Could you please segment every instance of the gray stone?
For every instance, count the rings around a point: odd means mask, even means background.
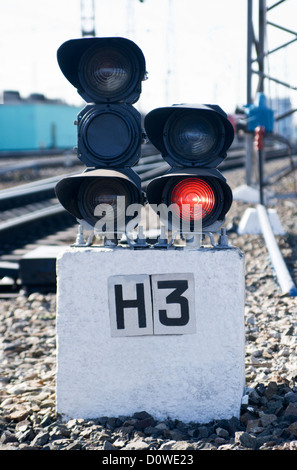
[[[207,451],[211,450],[215,450],[218,448],[213,444],[209,442],[199,441],[195,444],[194,445],[196,450],[207,450]]]
[[[112,444],[112,443],[107,440],[105,442],[104,440],[103,449],[104,450],[116,450],[116,449]]]
[[[173,444],[171,448],[173,450],[193,450],[195,449],[195,445],[192,443],[185,441],[178,441]]]
[[[5,444],[15,442],[17,442],[17,438],[14,433],[13,433],[8,430],[7,430],[3,432],[0,438],[0,443]]]
[[[241,444],[243,446],[254,450],[255,448],[256,450],[257,442],[257,438],[248,433],[243,431],[237,431],[235,434],[235,443]]]
[[[148,444],[144,441],[141,439],[136,439],[127,444],[123,449],[124,450],[146,450],[149,448],[149,444]]]
[[[209,431],[207,426],[199,426],[197,429],[198,433],[198,437],[201,439],[206,438],[209,436]]]
[[[32,441],[32,446],[42,446],[48,442],[49,438],[50,437],[48,432],[46,431],[40,431],[35,437]]]
[[[139,411],[141,412],[136,412],[133,414],[133,418],[137,419],[138,420],[142,420],[150,418],[153,418],[150,414],[145,411]]]
[[[165,442],[160,445],[159,450],[171,450],[173,445],[177,443],[176,442],[175,440],[171,440],[166,442]]]
[[[263,426],[265,427],[270,425],[272,423],[277,420],[277,416],[273,414],[269,414],[261,413],[260,416],[260,421],[262,425]]]
[[[284,397],[287,404],[288,403],[293,403],[297,402],[297,393],[292,391],[290,391],[286,393]]]
[[[292,423],[291,422],[290,426],[288,426],[287,430],[293,435],[296,437],[297,437],[297,421]]]
[[[20,443],[28,441],[32,441],[30,440],[34,439],[35,435],[32,428],[31,430],[30,428],[24,431],[18,431],[15,435],[17,439]]]
[[[297,418],[297,406],[293,403],[289,403],[284,413],[285,417],[287,415],[293,416],[296,416]]]
[[[226,438],[229,436],[229,432],[226,429],[219,427],[217,428],[216,429],[216,434],[219,436],[217,437],[221,437],[225,439]]]
[[[66,450],[80,450],[81,448],[81,443],[79,442],[73,442],[69,444],[65,449]]]

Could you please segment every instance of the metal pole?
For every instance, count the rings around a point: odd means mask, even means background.
[[[263,205],[259,204],[257,207],[258,218],[261,228],[264,239],[274,268],[283,294],[288,294],[293,297],[297,296],[297,290],[295,285],[285,263],[279,248],[275,239],[273,231],[271,227],[268,215],[266,209]]]
[[[259,36],[257,56],[258,60],[259,72],[259,79],[257,91],[260,92],[264,92],[264,66],[265,46],[266,24],[266,0],[259,0]]]
[[[247,23],[247,104],[251,104],[252,102],[252,84],[251,86],[252,78],[252,54],[253,34],[252,11],[252,5],[253,0],[248,0]]]
[[[263,188],[263,151],[264,150],[260,149],[258,151],[259,173],[259,194],[260,204],[264,205]]]
[[[246,133],[245,138],[245,143],[246,159],[245,163],[246,177],[246,183],[249,187],[252,183],[253,177],[253,134],[251,133]]]
[[[253,33],[252,10],[253,0],[248,0],[247,23],[247,86],[247,104],[252,104],[252,55]],[[252,184],[252,180],[253,152],[253,136],[247,133],[245,141],[246,155],[245,168],[246,166],[246,183],[248,186]]]
[[[264,144],[264,140],[265,128],[261,126],[257,126],[255,130],[255,134],[254,141],[258,151],[258,168],[259,176],[258,174],[259,186],[259,194],[260,204],[264,206],[263,185],[263,160]]]

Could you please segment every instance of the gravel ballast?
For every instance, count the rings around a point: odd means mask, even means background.
[[[231,230],[228,242],[244,251],[246,267],[246,299],[245,316],[246,338],[246,388],[242,402],[240,419],[216,420],[209,423],[185,423],[172,419],[157,421],[143,409],[132,416],[102,416],[92,420],[74,419],[64,422],[55,413],[56,333],[55,326],[56,296],[52,293],[47,294],[22,292],[14,299],[0,299],[0,450],[147,450],[176,450],[297,450],[297,298],[282,294],[261,235],[239,235]],[[277,236],[277,240],[295,281],[296,279],[297,241],[297,211],[296,198],[278,199],[275,207],[286,232],[286,236]],[[227,222],[228,226],[242,216],[249,204],[234,201]],[[295,175],[291,174],[269,189],[278,192],[291,192],[295,181]],[[236,187],[243,182],[243,172],[235,172],[226,176],[232,187]]]

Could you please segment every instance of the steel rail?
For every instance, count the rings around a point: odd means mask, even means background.
[[[31,199],[35,201],[43,199],[55,198],[54,188],[57,182],[64,176],[69,176],[70,173],[53,177],[19,186],[6,189],[0,191],[0,210],[7,210],[7,207],[12,208],[18,204],[20,208],[24,202]],[[16,227],[24,226],[34,221],[52,217],[58,214],[67,214],[64,208],[58,203],[42,210],[38,209],[29,213],[18,216],[3,222],[0,225],[0,233],[4,234]],[[150,180],[165,173],[170,167],[161,157],[160,154],[144,156],[141,160],[135,167],[135,170],[139,172],[142,184],[142,189],[145,191]],[[220,165],[220,170],[225,169],[227,171],[243,165],[243,161],[241,157],[241,153],[237,150],[225,159],[226,165]],[[279,158],[279,151],[270,153],[271,158]]]
[[[17,163],[10,165],[0,165],[0,175],[4,175],[10,173],[18,171],[23,171],[29,169],[37,169],[45,167],[55,167],[63,165],[65,166],[69,166],[77,163],[77,159],[73,156],[67,156],[65,155],[61,157],[55,157],[47,158],[46,160],[42,158],[37,160],[33,160],[21,163]]]
[[[18,241],[14,240],[14,234],[20,235],[24,239],[27,233],[34,232],[34,224],[40,223],[41,227],[46,226],[43,222],[57,219],[61,221],[63,226],[65,226],[64,219],[68,226],[75,226],[78,222],[58,203],[54,203],[48,207],[41,209],[33,210],[29,213],[18,216],[0,223],[0,241],[10,244],[10,238],[18,247]],[[1,209],[1,201],[8,201],[12,204],[18,200],[20,208],[22,201],[25,201],[26,195],[33,198],[33,194],[37,196],[41,191],[45,197],[47,193],[53,195],[56,183],[64,176],[69,176],[69,172],[67,175],[61,175],[29,183],[0,191],[0,211]],[[165,173],[169,168],[169,166],[158,153],[153,155],[145,155],[135,167],[135,170],[138,171],[142,182],[142,189],[145,190],[149,181],[154,178]],[[227,171],[237,168],[242,167],[244,163],[244,153],[237,149],[229,153],[224,166],[224,170]],[[285,267],[278,268],[282,263],[278,259],[276,271],[282,270],[282,274],[279,274],[282,283],[286,282],[286,286],[282,287],[284,291],[288,291],[289,295],[294,295],[296,289],[292,280],[288,280],[288,274],[285,274]],[[4,276],[17,277],[18,273],[17,264],[1,262],[0,257],[0,277]],[[269,251],[276,257],[277,250],[274,245],[271,249],[273,243],[271,233],[269,236],[269,228],[266,227],[263,233],[269,241],[267,243]],[[279,151],[270,153],[270,158],[279,158]],[[281,156],[285,153],[282,151]]]
[[[0,235],[9,230],[13,229],[18,228],[26,224],[42,220],[45,218],[47,218],[59,215],[66,213],[66,211],[59,203],[54,205],[41,209],[33,211],[29,213],[21,215],[0,223]]]

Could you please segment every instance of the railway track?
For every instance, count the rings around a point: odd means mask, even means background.
[[[18,279],[21,260],[29,251],[42,245],[58,246],[72,243],[76,240],[77,224],[73,217],[65,211],[56,198],[54,189],[56,184],[64,175],[58,175],[18,186],[0,190],[0,279],[6,276],[14,280]],[[144,190],[151,179],[167,171],[169,167],[156,150],[149,145],[145,149],[141,159],[135,168],[142,180],[142,186]],[[228,157],[220,166],[220,170],[224,173],[244,166],[245,150],[240,146],[234,146],[228,153]],[[288,155],[287,149],[270,149],[266,156],[267,159],[281,158]]]
[[[0,291],[8,292],[11,287],[16,288],[16,283],[19,279],[22,261],[26,255],[44,245],[56,247],[68,245],[75,241],[77,229],[77,222],[59,203],[55,195],[55,187],[58,181],[64,176],[77,172],[63,174],[0,190],[0,280],[2,279],[2,287],[0,282]],[[146,179],[156,167],[160,167],[159,173],[164,171],[160,163],[162,159],[151,147],[143,152],[143,157],[136,170]],[[15,170],[19,171],[20,167],[27,167],[27,162],[22,161],[15,166]],[[83,167],[78,171],[83,171]]]
[[[57,183],[65,174],[6,189],[0,191],[0,240],[2,247],[2,251],[0,248],[0,256],[12,246],[20,243],[20,237],[15,235],[21,233],[25,240],[24,233],[29,231],[34,233],[34,228],[36,223],[62,218],[70,222],[75,223],[72,218],[69,220],[68,214],[56,199],[54,189]],[[141,178],[144,191],[148,183],[153,178],[167,171],[169,166],[157,153],[152,156],[150,151],[150,155],[144,155],[135,168]],[[230,157],[229,166],[240,165],[239,156]]]

